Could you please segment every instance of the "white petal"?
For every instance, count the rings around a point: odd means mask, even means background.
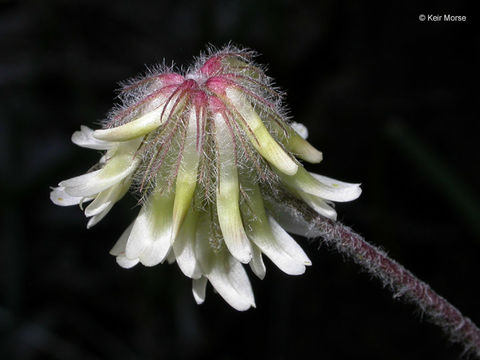
[[[108,174],[103,170],[111,163],[108,163],[103,169],[88,173],[62,182],[58,185],[66,187],[66,192],[73,196],[91,196],[97,194],[110,187],[116,184],[133,172],[137,165],[138,162],[132,161],[129,166],[115,173]]]
[[[293,238],[280,226],[272,216],[269,216],[268,219],[274,236],[280,246],[293,258],[299,261],[308,266],[312,264],[310,260],[303,250]]]
[[[95,225],[105,217],[113,207],[117,201],[121,199],[129,189],[131,183],[131,179],[127,179],[123,181],[98,194],[94,201],[85,209],[85,214],[87,217],[91,217],[87,225],[87,229],[88,229]]]
[[[142,207],[139,213],[134,222],[133,227],[128,239],[125,252],[127,257],[132,259],[139,258],[143,252],[154,240],[154,222],[149,213],[150,211],[151,205],[147,204]]]
[[[197,304],[202,304],[205,300],[207,281],[208,281],[206,277],[200,277],[202,278],[194,279],[192,281],[192,292],[195,300]]]
[[[85,216],[89,217],[97,215],[101,213],[111,205],[115,204],[119,200],[123,197],[128,190],[130,186],[131,182],[128,178],[126,180],[111,187],[99,193],[93,202],[89,204],[85,210]]]
[[[169,237],[165,243],[165,238],[160,238],[149,245],[143,252],[140,256],[140,260],[143,265],[148,266],[153,266],[157,265],[165,260],[170,249]]]
[[[110,158],[102,169],[95,171],[67,180],[63,181],[59,184],[61,187],[65,187],[65,191],[72,196],[89,196],[100,193],[102,191],[114,185],[134,172],[139,162],[138,158],[134,158],[134,155],[139,143],[135,141],[118,148],[114,155]]]
[[[109,253],[112,255],[116,256],[123,255],[125,254],[126,244],[129,236],[133,227],[133,223],[131,223],[122,234],[119,239],[112,248]]]
[[[110,188],[106,190],[105,190],[98,195],[92,203],[90,203],[85,210],[85,216],[87,217],[91,217],[99,214],[104,210],[110,205],[112,201],[108,199],[106,201],[103,196],[100,201],[98,201],[95,205],[95,200],[99,199],[100,195],[103,194],[111,189],[115,187],[116,186],[114,186]],[[91,205],[94,204],[94,206]]]
[[[101,221],[108,213],[113,207],[114,203],[111,202],[98,214],[90,218],[87,224],[87,229],[89,229]]]
[[[286,206],[279,202],[269,201],[268,204],[268,210],[274,217],[281,226],[284,229],[288,232],[291,233],[309,238],[315,238],[321,236],[321,233],[315,229],[314,224],[307,222],[301,214],[293,208]]]
[[[170,242],[172,219],[173,197],[173,192],[168,193],[156,191],[142,208],[135,222],[126,246],[126,256],[131,259],[140,258],[141,263],[147,266],[153,266],[158,264],[164,260],[167,255],[170,248]]]
[[[137,119],[120,126],[108,129],[104,129],[96,130],[94,133],[95,138],[110,141],[127,141],[144,135],[154,130],[162,124],[160,118],[164,108],[163,105],[157,109],[146,114]]]
[[[73,143],[79,146],[92,149],[101,150],[106,150],[111,148],[115,145],[111,142],[105,141],[97,139],[93,136],[94,130],[82,125],[80,131],[74,132],[71,139]]]
[[[344,182],[314,173],[310,173],[312,176],[323,184],[327,185],[329,187],[332,194],[328,198],[324,197],[325,199],[334,201],[339,202],[344,202],[353,200],[357,199],[360,195],[362,191],[359,184],[348,183]]]
[[[212,285],[230,306],[239,311],[244,311],[255,305],[253,293],[249,279],[241,263],[229,255],[217,254],[214,265],[211,272],[207,276]]]
[[[101,165],[104,165],[109,157],[108,155],[107,157],[108,152],[107,150],[107,153],[102,156],[99,161],[100,166]]]
[[[118,240],[110,251],[110,254],[116,256],[116,262],[122,267],[128,269],[136,265],[139,261],[139,259],[130,259],[126,258],[125,253],[125,249],[127,240],[133,227],[133,222],[122,234]]]
[[[85,216],[88,217],[94,216],[99,214],[103,211],[113,203],[117,201],[121,191],[123,187],[122,184],[117,184],[103,191],[90,203],[85,210]]]
[[[254,244],[252,244],[252,259],[249,264],[252,270],[257,277],[262,280],[264,279],[266,272],[266,268],[262,258],[262,253],[258,247]]]
[[[315,174],[307,172],[302,165],[294,176],[287,176],[277,171],[278,174],[284,183],[292,189],[316,196],[331,201],[343,202],[356,199],[361,194],[360,184],[351,184],[342,182]]]
[[[97,170],[92,172],[91,172],[69,179],[63,181],[59,183],[59,186],[65,188],[66,192],[68,188],[69,195],[72,191],[72,190],[83,185],[92,183],[92,187],[94,185],[101,170]],[[102,190],[88,194],[91,195],[96,194]],[[107,183],[109,184],[105,188],[111,187],[111,183]],[[79,192],[74,190],[73,192],[75,193]],[[82,195],[75,195],[78,196],[84,196]],[[116,182],[112,182],[113,184]]]
[[[337,219],[337,214],[334,208],[328,204],[326,201],[321,198],[302,192],[298,192],[299,196],[314,210],[319,214],[330,219],[335,220]]]
[[[131,174],[135,168],[137,164],[132,162],[130,166],[114,174],[107,174],[110,176],[105,176],[104,170],[108,165],[108,163],[104,169],[94,171],[68,180],[63,181],[58,185],[65,187],[65,191],[72,196],[84,196],[82,197],[91,196],[97,194],[121,181],[123,179]]]
[[[206,212],[198,212],[199,219],[198,220],[198,225],[196,229],[197,232],[195,240],[194,250],[195,256],[200,266],[202,274],[207,274],[211,272],[213,265],[215,261],[215,254],[213,250],[213,246],[217,250],[222,246],[226,246],[223,244],[215,244],[215,237],[211,231],[212,225],[210,221],[210,214]]]
[[[242,222],[239,205],[239,188],[237,168],[237,164],[235,164],[235,154],[234,143],[229,134],[228,128],[222,116],[218,113],[215,119],[216,136],[215,137],[218,151],[217,157],[219,173],[217,183],[218,183],[216,196],[217,208],[217,213],[220,226],[226,245],[233,256],[243,263],[248,263],[252,256],[250,247],[250,243],[245,233]]]
[[[171,247],[169,251],[167,254],[166,258],[169,265],[171,265],[171,264],[175,263],[176,259],[175,255]]]
[[[124,256],[117,256],[116,259],[116,263],[117,261],[118,265],[122,267],[122,268],[129,269],[133,267],[139,263],[139,259],[129,259]]]
[[[190,209],[182,225],[179,233],[173,245],[173,249],[178,265],[183,273],[188,277],[193,278],[199,278],[201,275],[200,269],[195,254],[195,239],[196,231],[197,215]]]
[[[52,190],[50,193],[50,198],[53,203],[57,205],[64,206],[78,205],[81,201],[82,201],[83,197],[80,197],[72,196],[67,193],[66,194],[65,187],[58,187],[52,188]]]
[[[255,306],[253,292],[247,275],[240,262],[231,256],[226,247],[222,244],[220,250],[211,244],[209,226],[209,215],[206,213],[202,213],[198,222],[204,226],[198,226],[197,240],[196,242],[195,253],[200,264],[202,273],[207,277],[216,291],[234,308],[241,311],[246,310],[252,306]]]
[[[302,275],[305,271],[305,264],[287,252],[277,240],[273,240],[273,242],[271,238],[264,238],[263,241],[260,239],[256,239],[256,243],[261,249],[264,254],[281,270],[285,273],[289,275]]]
[[[260,190],[257,184],[249,182],[248,177],[242,178],[242,183],[248,196],[248,200],[242,203],[242,215],[246,222],[246,227],[248,230],[248,235],[252,242],[283,271],[288,274],[293,275],[304,274],[305,268],[304,259],[299,259],[291,255],[288,249],[284,249],[284,244],[275,237],[266,214]]]
[[[174,96],[168,103],[165,108],[165,103],[168,98],[164,96],[159,95],[157,100],[162,104],[155,109],[146,113],[134,120],[123,125],[109,129],[96,130],[94,133],[94,137],[98,139],[112,141],[125,141],[140,137],[154,130],[164,123],[171,114],[171,111],[177,100],[177,96]],[[175,113],[182,108],[181,104],[177,104]]]
[[[295,122],[291,122],[293,123],[290,123],[290,127],[305,140],[306,139],[308,138],[308,130],[306,126],[300,123]]]

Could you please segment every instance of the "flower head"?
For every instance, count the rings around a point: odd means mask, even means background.
[[[220,51],[211,51],[197,60],[195,65],[182,74],[166,68],[156,69],[145,76],[123,84],[119,96],[122,103],[110,113],[103,128],[95,131],[83,126],[71,138],[79,146],[106,151],[96,166],[86,174],[61,182],[51,193],[51,200],[58,205],[72,205],[92,201],[85,209],[85,215],[90,218],[87,227],[91,227],[103,218],[118,200],[131,188],[140,195],[141,210],[135,220],[124,232],[111,251],[120,266],[129,268],[141,263],[146,266],[153,266],[165,261],[176,262],[184,274],[193,279],[193,294],[198,303],[204,302],[207,280],[230,305],[239,310],[245,310],[255,305],[252,289],[243,264],[248,264],[259,279],[265,276],[264,254],[285,273],[293,275],[302,274],[311,261],[287,231],[308,236],[309,226],[287,212],[282,204],[292,196],[306,203],[321,215],[335,220],[336,213],[332,206],[333,201],[349,201],[358,197],[361,191],[359,185],[346,183],[308,172],[297,159],[319,164],[323,155],[305,140],[308,134],[304,125],[289,122],[282,107],[282,96],[261,68],[252,61],[254,53],[229,46]]]

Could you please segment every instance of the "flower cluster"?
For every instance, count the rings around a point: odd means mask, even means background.
[[[197,60],[195,65],[182,74],[166,68],[158,69],[122,85],[119,96],[122,104],[112,110],[102,129],[95,131],[83,126],[71,138],[78,146],[106,151],[97,165],[88,173],[62,182],[50,193],[54,204],[67,206],[92,201],[85,209],[89,228],[99,222],[130,188],[140,195],[141,210],[135,220],[124,232],[111,251],[120,266],[130,268],[141,262],[144,266],[153,266],[165,261],[176,262],[184,274],[193,279],[193,295],[198,304],[203,302],[208,281],[231,306],[238,310],[245,310],[255,305],[252,289],[243,264],[249,264],[253,272],[261,279],[266,275],[262,255],[266,256],[284,272],[293,275],[302,274],[311,262],[305,253],[287,231],[303,235],[307,234],[309,228],[282,209],[286,194],[305,202],[321,215],[335,220],[336,214],[331,202],[353,200],[361,194],[359,185],[342,182],[306,171],[298,159],[319,164],[323,155],[306,141],[307,131],[303,125],[289,122],[282,108],[282,96],[261,68],[252,61],[254,53],[229,46],[220,51],[213,51]]]

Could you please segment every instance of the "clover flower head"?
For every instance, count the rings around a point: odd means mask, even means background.
[[[283,203],[293,197],[304,202],[321,215],[333,219],[337,217],[331,202],[355,200],[361,193],[359,184],[350,184],[308,172],[298,159],[317,164],[322,160],[322,154],[306,141],[308,132],[303,125],[289,121],[282,106],[283,94],[279,92],[261,67],[253,62],[254,52],[228,46],[219,51],[212,50],[198,58],[194,65],[183,73],[174,72],[173,68],[159,67],[142,76],[122,84],[119,96],[121,104],[111,111],[102,129],[92,130],[83,126],[71,138],[78,146],[105,151],[97,165],[85,174],[59,183],[51,192],[51,199],[55,204],[66,206],[91,202],[85,209],[89,228],[99,222],[130,189],[139,195],[141,208],[137,217],[123,233],[111,251],[120,266],[130,268],[140,263],[146,266],[154,266],[167,260],[171,263],[176,261],[182,272],[193,280],[193,295],[198,304],[204,301],[207,282],[236,310],[245,310],[255,305],[252,289],[243,264],[249,264],[255,275],[262,279],[265,275],[264,255],[283,271],[291,275],[301,275],[311,263],[304,251],[287,232],[308,236],[310,226],[288,212]]]

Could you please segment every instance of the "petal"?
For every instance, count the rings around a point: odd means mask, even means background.
[[[107,207],[100,213],[90,218],[87,224],[87,229],[89,229],[101,221],[108,213],[113,207],[114,203],[109,203]]]
[[[342,182],[315,174],[307,172],[302,165],[294,176],[287,176],[277,171],[277,173],[285,184],[293,189],[300,191],[331,201],[343,202],[356,199],[361,194],[360,184],[351,184]]]
[[[89,196],[97,194],[110,187],[116,184],[126,177],[133,173],[139,163],[139,159],[134,157],[139,144],[138,140],[124,144],[122,144],[102,169],[85,174],[68,180],[63,181],[58,185],[65,187],[65,191],[72,196]]]
[[[136,265],[139,261],[139,259],[128,259],[125,255],[125,249],[127,240],[130,234],[133,227],[133,223],[124,231],[119,239],[110,251],[110,254],[116,256],[116,260],[119,265],[124,268],[128,269]]]
[[[94,137],[98,139],[112,141],[125,141],[140,137],[154,130],[164,123],[171,114],[171,110],[176,102],[177,96],[174,96],[168,103],[166,107],[165,104],[168,98],[168,97],[159,94],[157,101],[162,104],[155,109],[146,113],[132,121],[120,126],[108,129],[95,130]],[[176,109],[180,109],[183,106],[177,106]]]
[[[307,266],[312,265],[310,260],[303,250],[293,238],[280,226],[272,216],[269,216],[268,219],[274,236],[278,243],[286,253],[287,253],[293,258]]]
[[[80,131],[74,132],[71,139],[73,143],[81,147],[99,150],[107,150],[113,147],[114,143],[97,139],[93,136],[94,130],[82,125]]]
[[[306,126],[300,123],[295,122],[291,122],[290,125],[291,128],[299,135],[305,140],[307,139],[309,134]]]
[[[95,199],[85,210],[85,215],[86,217],[90,217],[95,216],[99,214],[109,206],[112,202],[110,199],[105,199],[106,195],[100,197],[101,195],[111,191],[112,189],[116,188],[117,184],[108,189],[101,192]],[[95,202],[96,199],[101,199],[101,201],[97,202],[97,204],[94,204]],[[92,205],[93,203],[94,205],[93,208]]]
[[[215,243],[216,236],[214,232],[214,227],[210,222],[210,214],[206,212],[199,213],[199,223],[203,225],[197,227],[197,235],[195,245],[195,253],[201,268],[202,273],[208,279],[219,294],[233,307],[238,310],[246,310],[252,306],[255,306],[253,292],[247,275],[240,262],[232,257],[223,243]]]
[[[321,236],[321,233],[315,229],[314,223],[311,223],[305,220],[303,216],[299,212],[299,211],[289,206],[285,206],[283,203],[272,200],[269,200],[267,203],[269,213],[273,215],[275,219],[281,226],[285,230],[290,233],[302,236],[309,238],[315,238]]]
[[[172,248],[170,248],[168,253],[167,254],[166,259],[169,265],[174,264],[176,260],[174,252],[173,253]]]
[[[235,154],[234,143],[231,138],[226,124],[221,115],[217,114],[215,118],[216,138],[216,144],[218,151],[217,157],[219,173],[218,175],[216,200],[217,204],[217,213],[220,226],[226,245],[233,256],[243,263],[248,263],[252,257],[250,244],[243,227],[239,206],[239,186],[238,181],[237,166],[235,162]]]
[[[166,191],[162,192],[157,190],[150,197],[148,201],[142,208],[134,224],[133,228],[126,245],[126,256],[131,259],[139,258],[142,263],[147,266],[153,266],[158,264],[164,260],[170,249],[170,241],[172,220],[173,198],[173,191],[168,192]]]
[[[206,277],[200,277],[202,278],[194,279],[192,281],[192,292],[195,300],[197,304],[201,304],[203,303],[205,299],[207,282],[208,281]]]
[[[274,233],[268,218],[265,212],[263,201],[258,185],[253,183],[247,183],[247,180],[242,177],[242,186],[244,186],[248,195],[248,199],[242,203],[242,214],[245,220],[249,238],[271,261],[285,273],[292,275],[297,275],[305,273],[305,259],[299,256],[295,251],[291,251],[291,248],[299,247],[299,252],[303,251],[292,238],[293,244],[278,237]]]
[[[113,186],[103,191],[97,195],[93,202],[89,204],[85,210],[85,216],[89,217],[97,215],[101,213],[109,207],[111,208],[114,204],[124,196],[128,190],[131,184],[131,179],[124,179],[126,180]]]
[[[360,195],[362,191],[360,187],[361,184],[348,183],[344,182],[314,173],[310,173],[313,177],[323,184],[329,187],[334,194],[330,199],[325,197],[325,199],[334,201],[341,202],[351,201],[357,199]]]
[[[144,135],[158,128],[163,122],[160,118],[164,108],[164,106],[160,106],[160,107],[132,121],[120,126],[108,129],[95,130],[94,137],[101,140],[116,141],[127,141]]]
[[[247,99],[245,97],[240,91],[234,88],[227,88],[226,91],[227,96],[231,101],[234,107],[247,124],[249,129],[245,129],[246,134],[248,135],[252,144],[261,155],[270,163],[280,171],[288,175],[293,175],[297,172],[298,166],[295,162],[282,148],[269,133],[262,121]],[[250,133],[253,132],[254,136]]]
[[[86,208],[85,213],[86,217],[91,217],[87,224],[87,229],[91,228],[99,222],[108,214],[115,204],[117,202],[124,196],[130,187],[132,180],[130,178],[123,181],[100,193],[90,205]],[[92,205],[96,205],[92,207]],[[93,203],[98,202],[95,204]]]
[[[305,140],[308,134],[308,130],[301,124],[293,122],[289,125],[285,124],[281,125],[274,119],[270,119],[270,125],[278,141],[282,143],[285,148],[294,155],[299,158],[311,163],[319,163],[322,161],[323,157],[322,153],[312,146],[309,142]],[[297,131],[301,133],[300,135]]]
[[[173,217],[172,244],[176,237],[189,208],[191,203],[196,186],[197,180],[197,172],[200,154],[197,150],[197,130],[199,119],[196,113],[195,107],[193,107],[189,114],[188,128],[186,133],[182,156],[176,182],[175,200],[173,208]]]
[[[249,279],[241,263],[237,260],[225,252],[216,254],[215,258],[215,262],[211,272],[206,275],[212,285],[230,306],[239,311],[244,311],[255,305],[253,293]]]
[[[335,209],[331,206],[322,198],[308,193],[304,191],[300,190],[298,186],[295,186],[295,182],[280,176],[289,192],[301,199],[306,203],[314,210],[319,214],[333,220],[336,220],[337,216]],[[277,201],[271,201],[270,207],[276,206]],[[306,233],[310,233],[310,225],[304,230]],[[301,229],[300,232],[293,231],[293,233],[302,234]],[[312,235],[305,235],[306,237],[310,237]],[[312,176],[311,178],[317,181]],[[279,206],[282,207],[282,205]]]
[[[191,208],[186,216],[181,228],[178,236],[173,244],[173,250],[179,267],[186,276],[192,278],[200,278],[201,274],[199,266],[195,254],[195,240],[197,219],[198,215]]]
[[[125,253],[126,245],[128,238],[129,237],[133,227],[133,223],[131,223],[122,234],[119,239],[112,248],[109,253],[114,256],[124,255]]]
[[[169,242],[165,242],[165,239],[160,239],[152,242],[143,252],[139,258],[141,263],[146,266],[154,266],[165,261],[166,258],[170,249],[170,245]],[[167,240],[169,241],[169,237]]]
[[[128,258],[132,259],[139,258],[143,252],[154,240],[154,225],[155,227],[154,218],[149,214],[153,211],[152,209],[153,205],[150,203],[148,203],[143,206],[135,220],[131,233],[126,244],[126,249],[125,253]]]
[[[309,142],[305,140],[306,136],[304,137],[300,134],[297,133],[296,129],[291,130],[287,128],[287,136],[284,140],[285,145],[286,149],[290,151],[297,156],[302,159],[308,162],[313,163],[319,163],[322,161],[323,157],[322,153],[312,146]],[[306,133],[305,131],[302,135],[308,135],[308,131],[305,126]],[[303,125],[296,123],[291,123],[292,128],[295,124],[303,126]]]
[[[332,206],[328,205],[326,201],[321,198],[302,192],[298,192],[299,196],[314,210],[319,214],[330,219],[335,220],[337,219],[337,214],[335,210]]]
[[[116,259],[117,264],[123,268],[128,269],[132,268],[133,267],[139,263],[139,259],[129,259],[124,256],[117,256]]]
[[[210,213],[204,211],[202,212],[198,212],[198,224],[202,225],[196,227],[196,234],[194,246],[194,253],[203,274],[208,274],[212,269],[215,256],[214,251],[218,251],[225,244],[222,242],[218,242],[218,237],[215,233],[215,228],[210,221],[211,217]]]
[[[82,201],[83,197],[78,197],[72,196],[67,193],[66,194],[65,187],[54,187],[50,193],[50,198],[53,203],[57,205],[64,206],[78,205],[81,201]]]
[[[252,270],[257,277],[262,280],[264,279],[266,272],[266,268],[262,258],[262,253],[258,247],[254,244],[252,244],[252,259],[249,264]]]
[[[77,194],[78,192],[76,188],[79,187],[84,187],[89,186],[89,183],[93,187],[97,181],[98,184],[98,177],[101,171],[100,169],[95,171],[91,172],[69,179],[63,181],[59,183],[59,187],[65,188],[65,191],[70,194],[72,193]],[[102,190],[90,193],[89,191],[85,191],[85,193],[89,193],[89,195],[95,195]],[[113,181],[108,183],[108,185],[104,188],[107,188],[117,181]],[[75,196],[80,197],[85,196],[82,194]]]

